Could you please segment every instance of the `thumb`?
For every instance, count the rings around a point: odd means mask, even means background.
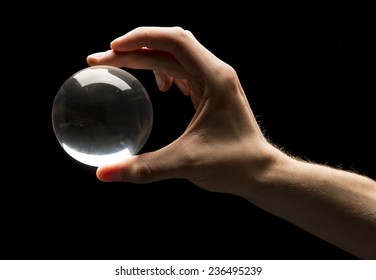
[[[185,166],[181,150],[181,148],[177,150],[176,143],[173,143],[161,149],[156,151],[133,156],[123,161],[98,167],[96,174],[98,179],[104,182],[128,182],[142,184],[158,181],[171,178],[184,178],[188,170],[182,166]]]

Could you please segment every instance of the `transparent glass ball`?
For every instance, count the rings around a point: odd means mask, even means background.
[[[93,66],[81,70],[72,75],[61,85],[54,99],[52,109],[52,120],[54,132],[58,141],[67,154],[81,163],[91,166],[99,166],[124,159],[138,153],[147,141],[153,125],[153,110],[151,101],[145,87],[132,75],[123,69],[111,66]]]

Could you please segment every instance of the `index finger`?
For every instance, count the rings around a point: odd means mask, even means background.
[[[212,63],[216,63],[218,59],[202,45],[198,41],[190,31],[182,29],[181,27],[138,27],[111,42],[111,47],[114,51],[127,52],[136,50],[142,48],[154,49],[171,53],[184,68],[191,74],[196,74],[205,75],[203,69],[208,69],[207,67]]]

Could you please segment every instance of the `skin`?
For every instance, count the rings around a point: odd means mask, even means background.
[[[157,84],[161,91],[167,91],[174,82],[184,94],[190,96],[196,111],[189,125],[180,137],[168,145],[155,151],[134,156],[121,162],[99,167],[96,174],[99,180],[106,182],[129,182],[141,184],[172,178],[184,178],[206,190],[234,194],[242,197],[265,210],[278,216],[362,259],[376,259],[376,181],[360,174],[298,159],[284,152],[269,141],[263,134],[253,114],[235,70],[230,66],[215,56],[196,40],[192,33],[179,27],[139,27],[114,40],[110,45],[110,50],[88,56],[87,61],[91,66],[104,64],[137,69],[148,69],[154,72]]]

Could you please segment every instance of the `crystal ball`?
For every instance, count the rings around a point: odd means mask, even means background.
[[[98,166],[118,161],[137,154],[145,144],[150,134],[153,123],[153,110],[150,98],[145,88],[138,79],[128,72],[121,68],[103,65],[88,67],[77,72],[68,78],[60,87],[54,99],[52,109],[52,122],[55,135],[58,141],[67,154],[79,162],[91,166]]]

